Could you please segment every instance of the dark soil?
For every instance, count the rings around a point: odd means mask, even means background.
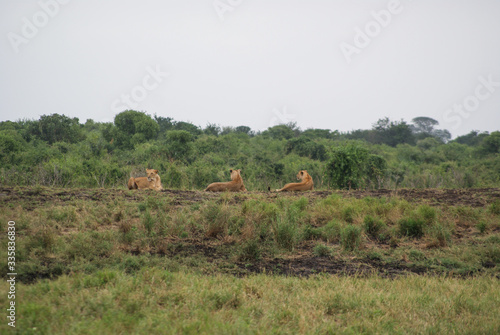
[[[245,194],[260,194],[270,199],[281,197],[299,197],[304,196],[311,199],[327,197],[332,194],[337,194],[347,197],[363,198],[368,197],[380,198],[384,197],[388,198],[395,197],[402,198],[412,202],[416,201],[436,206],[460,206],[483,207],[500,198],[500,188],[479,188],[477,189],[401,189],[396,191],[383,189],[378,190],[324,191],[315,191],[300,193],[248,192],[238,194],[242,197],[235,197],[230,200],[237,203],[246,200]],[[159,194],[156,191],[149,190],[143,191],[131,191],[120,189],[59,189],[24,187],[12,187],[0,186],[0,207],[20,202],[25,210],[31,210],[45,203],[55,204],[78,200],[86,200],[103,202],[118,199],[122,199],[126,201],[143,201],[147,196]],[[171,197],[175,205],[180,205],[209,200],[219,200],[222,193],[215,193],[199,191],[169,190],[163,190],[160,194]]]

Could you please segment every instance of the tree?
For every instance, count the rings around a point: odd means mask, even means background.
[[[116,115],[114,121],[116,128],[114,135],[114,139],[118,145],[131,148],[134,145],[156,138],[160,128],[157,122],[143,112],[140,112],[132,110],[127,110]]]
[[[488,137],[489,136],[489,132],[480,132],[476,130],[472,130],[470,133],[458,137],[452,142],[455,142],[460,144],[464,144],[470,146],[477,146],[481,144],[484,138]]]
[[[18,132],[14,130],[0,130],[0,160],[11,153],[15,153],[20,151],[26,147],[26,142]]]
[[[173,119],[169,117],[167,117],[157,116],[155,113],[154,118],[157,123],[158,123],[159,127],[159,132],[162,133],[163,133],[169,130],[173,129],[174,125]]]
[[[390,121],[388,117],[378,120],[376,124],[373,125],[373,129],[375,132],[376,143],[383,143],[394,147],[399,144],[407,143],[413,145],[416,140],[410,127],[405,121]]]
[[[354,144],[333,149],[326,169],[327,173],[330,178],[330,186],[345,189],[355,189],[375,183],[380,184],[380,178],[384,175],[387,164],[384,158],[380,156],[371,154],[367,149]]]
[[[166,140],[166,148],[167,154],[170,160],[188,160],[189,156],[193,149],[192,143],[194,139],[193,135],[187,131],[183,130],[172,130],[167,133]]]
[[[73,143],[83,140],[84,136],[81,130],[81,126],[78,118],[70,118],[64,115],[60,115],[56,113],[49,115],[42,115],[38,122],[30,124],[31,128],[30,130],[31,134],[51,144],[59,141]]]
[[[291,127],[287,125],[282,124],[280,125],[275,126],[268,128],[265,132],[264,130],[263,135],[269,135],[271,138],[280,140],[283,139],[289,139],[295,136],[295,132],[294,131]]]
[[[299,136],[301,137],[289,139],[285,147],[285,153],[288,154],[294,152],[300,156],[323,161],[326,159],[326,150],[325,145],[319,144],[304,136]]]
[[[496,131],[491,133],[488,137],[485,137],[483,141],[481,146],[484,152],[489,154],[494,153],[492,154],[500,153],[500,131]]]
[[[191,123],[187,122],[180,121],[174,123],[174,128],[172,129],[179,130],[183,130],[188,132],[192,134],[193,135],[200,135],[202,132],[199,128]]]
[[[437,120],[427,117],[417,117],[412,119],[413,125],[410,126],[414,134],[416,134],[419,139],[423,139],[427,137],[433,137],[439,140],[443,143],[447,142],[451,139],[451,135],[449,131],[441,129],[434,129],[435,126],[439,125],[439,122]]]
[[[302,135],[313,139],[318,138],[332,139],[338,136],[338,131],[332,131],[328,129],[314,129],[310,128],[312,129],[306,129],[306,130],[302,132]]]
[[[419,134],[420,133],[428,134],[432,134],[434,130],[434,126],[438,125],[439,123],[438,121],[429,117],[417,117],[412,119],[413,125],[412,127],[415,133]]]
[[[239,126],[235,128],[235,132],[238,133],[243,133],[249,135],[251,135],[252,132],[250,127],[246,126]]]
[[[205,134],[210,135],[217,136],[220,134],[221,130],[220,126],[217,126],[219,125],[209,123],[205,128],[203,131]]]
[[[451,138],[451,134],[448,130],[444,129],[444,130],[439,129],[435,129],[432,134],[432,135],[443,143],[447,143]]]

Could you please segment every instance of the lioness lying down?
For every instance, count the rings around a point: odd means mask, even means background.
[[[306,170],[300,170],[297,175],[297,179],[301,180],[301,182],[297,183],[290,183],[286,184],[283,188],[275,190],[278,192],[287,191],[302,191],[313,190],[313,180]]]
[[[152,169],[146,169],[147,177],[136,177],[138,178],[131,177],[128,181],[128,190],[135,189],[147,189],[162,190],[163,188],[161,184],[161,179],[158,174],[158,170]]]
[[[220,192],[225,191],[237,192],[242,191],[246,191],[242,178],[240,174],[241,170],[236,170],[230,169],[231,178],[231,182],[215,182],[210,184],[204,191]]]

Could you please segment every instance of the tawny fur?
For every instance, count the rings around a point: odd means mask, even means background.
[[[231,182],[215,182],[210,184],[205,190],[206,191],[218,192],[229,191],[233,192],[246,191],[241,175],[241,170],[234,170],[230,169],[231,178]]]
[[[158,170],[152,169],[146,169],[147,177],[136,177],[138,178],[131,177],[128,181],[128,186],[129,190],[134,189],[153,189],[158,191],[163,189],[160,176],[158,174]]]
[[[301,180],[301,182],[297,183],[290,183],[286,184],[283,188],[275,190],[277,191],[275,192],[290,191],[302,191],[313,190],[314,185],[312,177],[310,176],[306,170],[300,170],[297,175],[297,179]]]

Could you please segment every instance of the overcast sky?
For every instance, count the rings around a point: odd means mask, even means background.
[[[296,122],[302,129],[321,128],[344,131],[369,128],[381,117],[408,121],[417,116],[433,117],[456,137],[472,130],[491,131],[500,130],[500,1],[496,0],[389,0],[380,1],[370,0],[177,0],[105,0],[48,0],[32,1],[0,0],[0,120],[38,119],[40,115],[56,113],[79,118],[83,124],[88,118],[103,122],[113,121],[115,115],[127,108],[193,123],[204,128],[209,123],[230,126],[246,125],[257,131],[279,123]]]

